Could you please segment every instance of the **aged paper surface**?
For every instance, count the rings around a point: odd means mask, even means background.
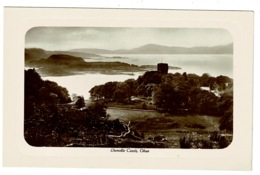
[[[236,170],[247,170],[251,168],[252,122],[252,84],[253,48],[253,12],[205,11],[138,10],[88,9],[77,9],[5,8],[5,13],[4,70],[4,140],[4,166],[70,167],[143,168],[186,169],[213,169]],[[25,36],[27,31],[34,27],[44,27],[107,27],[174,28],[222,28],[228,31],[232,35],[234,44],[233,63],[234,95],[234,136],[231,145],[224,149],[198,149],[194,150],[190,149],[149,149],[149,154],[136,154],[120,152],[111,152],[111,148],[65,148],[43,147],[33,147],[27,144],[24,139],[23,127],[24,123],[23,119],[24,95],[24,60]]]

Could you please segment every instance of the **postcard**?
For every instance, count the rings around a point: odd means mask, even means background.
[[[214,11],[107,9],[43,8],[10,8],[5,8],[4,41],[4,162],[5,166],[109,168],[139,168],[219,170],[250,170],[252,154],[252,116],[253,56],[253,13],[249,11]]]

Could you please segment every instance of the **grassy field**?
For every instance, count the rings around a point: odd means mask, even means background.
[[[219,117],[208,116],[202,115],[191,115],[183,116],[169,115],[165,115],[156,111],[142,110],[134,110],[114,108],[108,108],[107,113],[111,116],[110,119],[115,119],[117,118],[127,123],[130,121],[130,128],[134,130],[143,135],[146,141],[149,137],[153,138],[159,135],[164,136],[172,147],[179,147],[179,139],[184,136],[187,136],[187,134],[196,134],[196,137],[199,137],[207,139],[209,133],[218,132],[219,121]]]

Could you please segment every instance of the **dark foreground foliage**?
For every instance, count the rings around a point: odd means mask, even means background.
[[[224,135],[225,134],[221,135],[220,133],[215,132],[208,135],[208,138],[205,138],[200,135],[196,133],[191,133],[184,136],[179,139],[180,147],[180,148],[184,148],[203,149],[222,149],[228,147],[232,141],[232,136]]]
[[[149,72],[140,77],[136,80],[131,79],[124,82],[109,82],[104,85],[96,86],[91,90],[91,94],[95,102],[86,104],[83,97],[78,96],[77,100],[72,102],[66,89],[51,81],[43,81],[35,69],[31,69],[25,72],[24,125],[24,136],[27,143],[33,146],[100,147],[122,147],[145,148],[224,148],[228,146],[232,139],[224,135],[218,133],[212,134],[210,138],[199,138],[196,134],[183,136],[174,141],[168,140],[162,135],[156,135],[151,138],[145,138],[143,133],[139,133],[132,127],[118,119],[110,120],[106,111],[108,102],[127,104],[132,104],[131,95],[141,96],[146,100],[141,103],[142,108],[148,108],[155,105],[158,110],[169,113],[175,113],[181,109],[187,109],[194,114],[204,114],[221,116],[219,129],[233,132],[233,101],[232,82],[228,77],[216,78],[204,75],[201,77],[188,74],[172,74],[162,75],[157,73]],[[203,83],[213,87],[216,86],[224,92],[220,96],[216,96],[211,92],[203,90],[199,88]],[[194,123],[185,125],[187,128],[203,130],[206,128],[202,125]],[[169,127],[179,128],[180,126],[175,123],[171,123]],[[155,102],[153,104],[148,104],[149,99]]]
[[[104,145],[108,144],[107,139],[108,135],[119,135],[126,130],[123,123],[118,120],[108,120],[109,117],[106,112],[106,108],[105,104],[99,103],[94,103],[86,107],[85,106],[84,99],[80,98],[77,100],[75,104],[70,100],[68,93],[66,89],[57,85],[55,82],[47,81],[43,81],[35,70],[33,69],[25,71],[25,101],[24,124],[24,136],[27,143],[33,146],[85,146]]]

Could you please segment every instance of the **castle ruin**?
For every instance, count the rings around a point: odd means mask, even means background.
[[[168,74],[168,64],[166,63],[158,63],[157,66],[157,72],[161,73],[162,74]]]

